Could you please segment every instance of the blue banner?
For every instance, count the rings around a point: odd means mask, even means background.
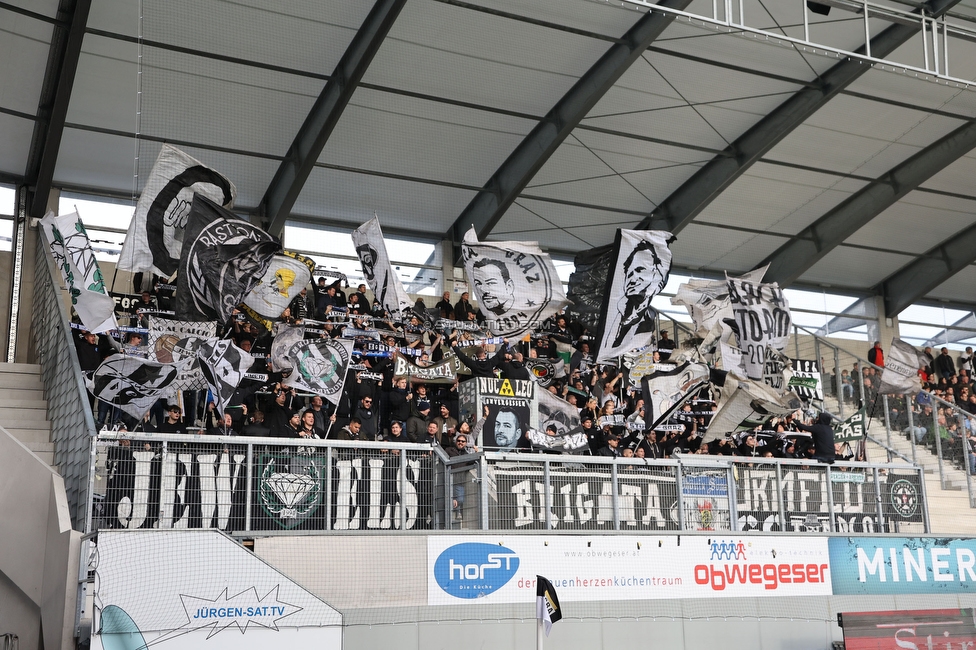
[[[944,594],[976,593],[976,539],[947,538],[853,537],[829,539],[830,568],[834,595]]]

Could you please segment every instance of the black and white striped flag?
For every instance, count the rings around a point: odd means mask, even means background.
[[[545,628],[546,637],[551,631],[552,624],[562,619],[562,612],[555,589],[549,580],[542,576],[537,575],[537,618],[542,621]]]

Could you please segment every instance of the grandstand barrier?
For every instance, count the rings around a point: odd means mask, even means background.
[[[526,453],[485,452],[449,458],[440,447],[430,445],[167,434],[101,433],[92,449],[101,492],[93,505],[93,529],[211,528],[245,536],[258,532],[444,530],[524,531],[539,530],[599,531],[736,531],[819,533],[926,533],[930,528],[921,469],[901,464],[839,463],[830,466],[806,460],[680,455],[670,461]]]

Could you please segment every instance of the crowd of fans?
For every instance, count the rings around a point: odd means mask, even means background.
[[[407,322],[394,322],[375,300],[370,302],[365,284],[351,291],[340,282],[320,278],[311,292],[304,288],[281,316],[285,322],[306,324],[307,337],[339,337],[346,327],[378,330],[384,345],[411,352],[420,367],[437,363],[452,349],[472,372],[459,376],[459,381],[490,376],[529,381],[533,359],[568,360],[564,373],[544,389],[578,409],[588,444],[585,453],[608,457],[668,458],[675,453],[790,458],[833,458],[833,443],[810,432],[810,415],[799,411],[783,418],[772,418],[756,429],[703,442],[716,405],[707,387],[655,431],[644,429],[644,406],[639,380],[631,383],[625,369],[595,363],[590,348],[593,333],[570,316],[558,314],[546,321],[525,341],[469,346],[467,340],[485,336],[474,327],[485,322],[483,314],[472,304],[466,291],[455,302],[447,291],[431,310],[420,298]],[[449,385],[394,379],[391,357],[357,355],[337,405],[287,387],[269,362],[272,334],[240,317],[217,336],[230,336],[239,347],[259,358],[250,372],[267,374],[268,380],[243,380],[228,409],[219,414],[207,391],[182,391],[182,406],[160,400],[140,423],[105,402],[97,403],[96,424],[150,432],[182,432],[201,429],[213,434],[349,440],[400,440],[441,445],[449,454],[476,450],[481,419],[459,422],[458,380]],[[83,331],[76,342],[83,371],[93,371],[105,357],[122,349],[138,354],[144,347],[144,336],[130,333],[124,343]],[[170,291],[143,292],[141,310],[132,317],[145,326],[145,311],[168,309]],[[653,344],[654,362],[667,363],[676,347],[667,330],[660,330]],[[433,328],[435,318],[472,323],[472,328]],[[515,447],[527,450],[533,447],[525,430]]]
[[[630,382],[625,368],[596,364],[590,351],[593,334],[573,318],[559,313],[545,322],[525,341],[466,346],[466,340],[485,335],[473,326],[485,322],[466,291],[454,302],[446,291],[431,311],[420,298],[407,322],[395,323],[369,295],[364,283],[351,292],[339,280],[330,283],[323,276],[310,292],[304,288],[281,316],[285,322],[307,324],[308,336],[339,337],[345,328],[376,329],[387,348],[411,351],[419,367],[437,363],[452,349],[472,372],[458,379],[493,376],[529,381],[533,359],[569,359],[564,376],[554,378],[546,389],[579,410],[589,454],[613,457],[667,458],[676,453],[798,458],[851,458],[856,450],[819,440],[813,413],[797,412],[786,417],[771,418],[753,430],[704,442],[715,404],[707,387],[672,417],[651,431],[644,428],[644,405],[639,382]],[[451,454],[474,451],[478,438],[477,421],[459,421],[458,384],[430,384],[393,377],[393,364],[388,356],[357,355],[337,405],[287,387],[268,360],[273,334],[239,317],[226,330],[218,332],[258,358],[251,372],[268,376],[267,381],[245,379],[225,412],[219,413],[207,391],[182,391],[182,405],[160,400],[140,423],[105,402],[94,404],[97,425],[168,433],[202,429],[212,434],[359,440],[397,440],[440,445]],[[971,347],[954,359],[945,347],[937,354],[925,347],[928,364],[919,372],[925,391],[910,399],[900,395],[887,395],[889,425],[920,444],[934,446],[938,437],[944,455],[976,471],[976,392],[972,386],[973,354]],[[823,372],[827,390],[839,389],[841,400],[864,403],[869,418],[886,416],[878,390],[885,359],[879,342],[868,353],[868,364],[843,370],[837,387],[831,374]],[[123,341],[81,330],[75,340],[82,371],[93,372],[105,357],[123,350],[137,355],[146,351],[143,333],[129,333]],[[171,291],[143,292],[140,305],[132,309],[132,325],[147,326],[146,312],[167,310]],[[654,344],[654,360],[666,364],[676,347],[667,330],[660,330]],[[431,324],[436,317],[473,324],[471,328],[436,329]],[[523,432],[516,448],[532,449],[528,431]]]

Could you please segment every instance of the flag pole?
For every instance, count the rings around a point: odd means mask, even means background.
[[[537,616],[536,620],[537,622],[536,639],[537,643],[536,644],[537,650],[543,650],[544,646],[544,622],[542,618]]]

